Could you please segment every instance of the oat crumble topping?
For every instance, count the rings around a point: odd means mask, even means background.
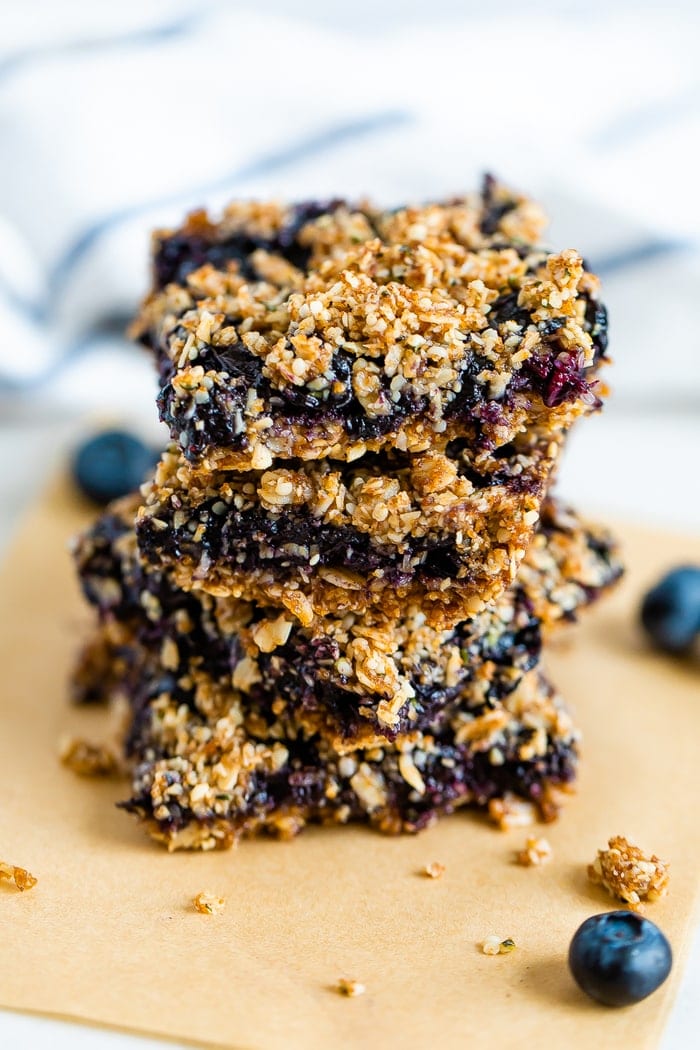
[[[654,854],[650,856],[632,844],[623,836],[615,836],[609,839],[607,849],[599,850],[594,863],[587,868],[589,879],[595,884],[601,884],[612,896],[624,901],[634,910],[642,901],[655,902],[668,893],[669,877],[668,865],[662,861]]]
[[[61,761],[64,765],[78,775],[88,777],[112,777],[120,772],[120,759],[106,744],[96,744],[77,738],[67,738],[60,743],[59,753]]]
[[[517,861],[520,865],[528,867],[535,866],[540,866],[550,861],[552,857],[552,849],[547,839],[540,837],[529,836],[526,841],[525,848],[517,852],[516,857]]]

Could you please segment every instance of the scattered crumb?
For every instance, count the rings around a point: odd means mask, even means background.
[[[225,899],[209,892],[203,891],[196,895],[193,900],[194,909],[203,914],[219,914],[223,912],[225,908]]]
[[[491,935],[484,940],[481,947],[483,954],[490,955],[507,954],[511,952],[516,948],[516,944],[512,938],[507,938],[503,940],[497,936]]]
[[[527,838],[524,849],[516,853],[517,862],[521,865],[526,866],[540,866],[551,860],[552,856],[552,849],[547,839],[542,837],[538,838],[531,836]]]
[[[106,745],[95,744],[76,738],[67,738],[61,743],[59,752],[62,763],[80,776],[93,777],[109,777],[114,775],[118,772],[119,764],[117,757]]]
[[[437,879],[441,878],[445,871],[445,865],[439,862],[433,862],[426,865],[424,869],[424,874],[431,879]]]
[[[4,880],[13,883],[20,892],[31,889],[36,885],[38,880],[25,869],[0,861],[0,880]]]
[[[536,808],[533,803],[522,800],[507,792],[502,799],[492,799],[489,803],[488,812],[491,820],[498,824],[500,830],[510,830],[511,828],[532,826],[536,819]]]
[[[356,980],[340,978],[338,982],[337,989],[340,994],[346,997],[356,997],[365,993],[366,990],[365,985]]]
[[[576,791],[575,785],[571,784],[545,784],[542,794],[538,802],[541,819],[546,823],[551,823],[556,820],[562,808],[570,798]]]
[[[625,902],[634,908],[642,901],[655,901],[665,896],[668,891],[669,875],[668,866],[655,855],[648,856],[637,847],[631,844],[622,836],[615,836],[609,839],[607,849],[598,851],[597,857],[593,864],[588,866],[588,877],[594,884],[600,884],[613,896]]]

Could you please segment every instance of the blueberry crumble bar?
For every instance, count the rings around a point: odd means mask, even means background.
[[[570,425],[599,408],[606,391],[599,375],[607,353],[607,317],[597,281],[574,249],[550,253],[541,244],[543,216],[533,203],[487,176],[479,193],[438,204],[382,210],[367,203],[231,204],[216,222],[201,210],[153,239],[153,285],[131,330],[152,354],[159,379],[158,409],[171,437],[153,477],[135,494],[112,505],[74,545],[77,575],[99,621],[73,677],[73,697],[82,702],[111,701],[125,714],[124,751],[133,784],[125,805],[169,848],[222,848],[257,830],[292,836],[309,821],[336,824],[360,819],[386,832],[416,831],[460,806],[482,806],[502,829],[553,818],[576,773],[578,730],[540,664],[543,639],[603,594],[622,572],[615,544],[605,530],[582,521],[551,497],[552,486]],[[70,763],[86,770],[97,758],[83,748]]]
[[[369,451],[440,452],[455,439],[464,439],[477,473],[492,455],[535,427],[557,437],[577,418],[598,406],[602,388],[595,377],[607,347],[607,315],[599,299],[599,284],[573,249],[553,254],[540,247],[544,218],[535,204],[487,178],[480,194],[437,204],[381,211],[366,204],[354,207],[342,201],[286,207],[260,203],[233,203],[216,223],[204,211],[192,214],[180,230],[160,232],[154,240],[154,284],[132,331],[155,354],[161,383],[159,411],[187,460],[206,473],[214,469],[265,470],[276,460],[331,458],[352,461]]]
[[[558,451],[556,441],[545,437],[532,447],[510,448],[508,458],[497,459],[487,477],[473,473],[464,444],[457,441],[444,452],[367,454],[356,462],[286,460],[266,471],[214,471],[205,477],[195,472],[174,448],[165,453],[139,512],[136,528],[142,555],[149,562],[172,570],[180,587],[278,605],[307,625],[316,616],[381,606],[388,614],[399,616],[407,601],[421,603],[429,624],[447,628],[475,613],[509,585],[530,542]]]
[[[581,523],[572,513],[548,500],[539,530],[526,555],[518,580],[495,603],[448,631],[431,628],[420,604],[407,605],[398,619],[377,608],[316,618],[306,626],[278,608],[178,589],[175,572],[161,571],[139,557],[132,526],[137,496],[112,506],[79,541],[74,554],[86,598],[97,608],[103,627],[86,650],[76,680],[86,700],[99,699],[99,683],[104,683],[103,698],[115,689],[135,647],[149,647],[162,669],[178,679],[203,668],[216,680],[227,681],[251,700],[274,694],[278,712],[303,711],[313,732],[322,733],[340,753],[368,740],[395,739],[398,734],[432,723],[442,707],[468,688],[485,703],[502,699],[539,660],[543,631],[574,616],[619,577],[620,566],[612,539],[603,529]]]
[[[514,691],[493,704],[459,698],[442,709],[432,725],[369,746],[338,752],[324,736],[314,733],[302,708],[277,713],[274,695],[253,700],[201,671],[178,680],[162,671],[146,649],[140,649],[119,692],[131,703],[132,717],[125,750],[132,766],[132,796],[122,807],[142,818],[151,834],[172,848],[207,849],[229,847],[241,836],[263,830],[289,838],[309,822],[338,823],[363,819],[384,832],[417,831],[431,824],[437,816],[467,804],[487,807],[490,801],[511,794],[525,800],[538,815],[550,820],[559,808],[559,790],[575,778],[578,734],[560,698],[536,668],[525,674]]]

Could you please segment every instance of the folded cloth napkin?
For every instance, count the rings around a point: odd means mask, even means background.
[[[267,5],[129,0],[116,5],[26,0],[5,15],[0,51],[0,297],[0,381],[7,391],[45,380],[62,363],[123,325],[147,283],[147,231],[178,221],[186,209],[205,203],[215,208],[232,196],[278,196],[286,199],[367,194],[388,202],[454,193],[474,185],[486,167],[534,193],[590,203],[632,217],[621,233],[598,216],[598,225],[568,224],[613,265],[649,253],[662,255],[700,237],[700,212],[686,207],[696,191],[700,93],[693,58],[698,16],[692,4],[682,9],[605,5],[513,7],[498,17],[483,3],[373,4],[360,0],[334,15],[323,5]]]

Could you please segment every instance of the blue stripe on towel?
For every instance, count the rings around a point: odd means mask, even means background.
[[[45,319],[45,314],[39,304],[22,295],[5,280],[0,273],[0,297],[16,312],[22,314],[28,319],[38,323]]]
[[[665,256],[691,251],[698,246],[689,241],[662,239],[652,239],[611,252],[592,261],[592,269],[601,276],[606,277],[617,273],[622,270],[649,262]]]
[[[151,26],[107,36],[65,41],[55,44],[49,43],[17,52],[0,61],[0,88],[3,81],[35,63],[49,59],[79,55],[89,51],[163,43],[179,37],[203,20],[211,8],[211,3],[186,13],[176,20],[166,24]]]
[[[656,99],[624,113],[590,136],[589,141],[592,147],[607,150],[614,150],[627,147],[631,142],[666,129],[686,120],[697,118],[700,108],[700,82],[667,99]]]

